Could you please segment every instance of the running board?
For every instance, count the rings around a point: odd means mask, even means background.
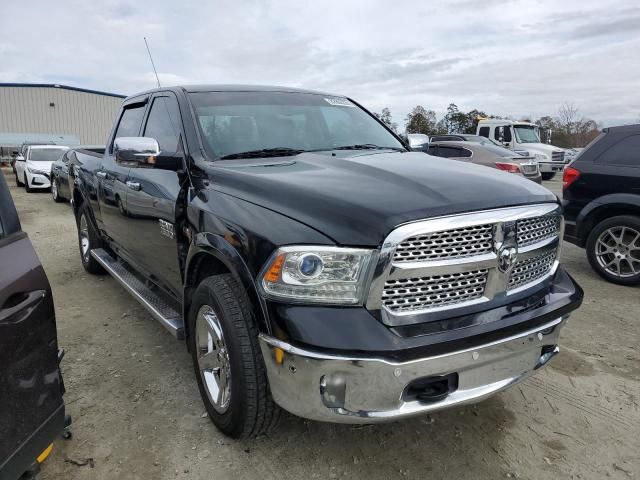
[[[179,312],[175,310],[140,280],[122,263],[115,259],[103,249],[92,249],[91,254],[110,274],[114,278],[157,320],[177,338],[184,339],[184,322]]]

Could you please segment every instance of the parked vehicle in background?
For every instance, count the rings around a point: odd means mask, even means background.
[[[430,141],[434,142],[455,141],[463,141],[474,142],[484,144],[488,144],[493,145],[504,148],[502,144],[495,140],[478,135],[466,134],[446,134],[442,135],[435,135],[430,137]],[[523,155],[527,153],[528,152],[523,152]]]
[[[57,344],[55,313],[52,294],[47,277],[28,237],[22,230],[4,175],[0,172],[0,479],[16,480],[26,472],[35,472],[51,451],[52,443],[65,429],[65,407],[63,401],[64,388],[59,368],[60,355]]]
[[[100,157],[104,154],[105,146],[93,145],[95,146],[80,146],[69,149],[65,153],[52,163],[50,177],[52,199],[56,202],[60,202],[71,199],[73,190],[70,181],[69,171],[75,166],[83,164],[83,156],[87,155]]]
[[[192,86],[152,90],[124,100],[102,159],[87,156],[82,166],[74,169],[73,205],[77,220],[80,257],[86,272],[109,272],[176,337],[187,340],[200,393],[210,419],[224,433],[233,437],[254,436],[274,426],[280,407],[305,418],[345,423],[371,423],[388,421],[482,400],[532,375],[558,353],[558,338],[567,317],[582,302],[582,290],[558,264],[562,224],[559,200],[545,188],[513,175],[500,175],[484,167],[449,161],[428,161],[423,153],[408,151],[398,137],[376,117],[346,97],[281,87]]]
[[[16,176],[16,184],[20,186],[24,185],[27,192],[31,192],[36,189],[46,189],[50,188],[50,176],[52,163],[62,155],[69,147],[54,145],[29,145],[23,151],[22,155],[18,157],[15,164]]]
[[[564,149],[540,142],[539,127],[535,124],[527,122],[522,122],[500,119],[483,119],[478,122],[477,131],[478,135],[498,141],[506,148],[527,155],[533,155],[538,163],[543,180],[551,180],[557,172],[561,172],[566,164]]]
[[[605,128],[599,136],[584,149],[574,162],[565,169],[563,179],[563,201],[566,223],[564,239],[586,249],[589,261],[593,269],[606,280],[625,285],[636,285],[640,283],[640,124],[625,126]]]
[[[39,145],[55,145],[56,143],[52,141],[30,141],[22,143],[19,150],[14,150],[12,153],[12,157],[11,164],[14,174],[16,174],[16,170],[15,165],[16,161],[24,161],[27,151],[30,146]]]
[[[520,175],[537,183],[541,183],[542,179],[537,163],[533,157],[525,157],[505,148],[486,142],[478,142],[445,140],[447,141],[432,141],[429,145],[427,153],[432,156],[441,157],[482,165],[494,168],[510,173]]]
[[[583,148],[570,148],[565,151],[565,159],[567,162],[567,164],[571,163],[572,161],[576,159],[579,154],[585,149]]]

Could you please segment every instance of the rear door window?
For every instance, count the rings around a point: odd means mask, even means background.
[[[633,135],[625,138],[616,143],[603,153],[599,160],[614,165],[640,167],[640,135]]]

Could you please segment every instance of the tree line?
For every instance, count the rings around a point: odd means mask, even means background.
[[[393,119],[390,109],[386,107],[379,113],[374,113],[378,118],[396,133],[434,135],[454,133],[476,134],[478,121],[484,118],[493,118],[524,121],[534,123],[541,127],[542,141],[564,148],[583,147],[599,134],[600,127],[596,121],[582,116],[576,106],[570,103],[565,103],[560,106],[556,115],[549,115],[543,116],[533,121],[528,118],[515,118],[511,116],[503,117],[487,113],[476,108],[466,112],[461,111],[456,104],[450,103],[445,115],[438,119],[434,110],[429,110],[420,105],[414,107],[405,119],[404,132],[400,131],[398,125]]]

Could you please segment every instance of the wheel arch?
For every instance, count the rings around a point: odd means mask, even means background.
[[[578,237],[580,241],[580,245],[584,247],[590,232],[597,224],[606,219],[614,216],[625,215],[630,215],[640,217],[640,195],[626,194],[614,194],[601,197],[585,206],[577,218],[578,230]]]
[[[258,293],[257,287],[248,267],[237,250],[220,236],[207,233],[199,233],[195,237],[190,247],[185,264],[185,270],[183,294],[183,309],[182,313],[185,320],[185,338],[190,334],[187,321],[193,294],[199,283],[205,278],[212,275],[223,273],[231,273],[244,289],[251,305],[252,314],[260,331],[266,333],[270,333],[271,329],[268,319],[267,309],[264,300]]]

